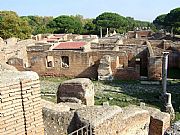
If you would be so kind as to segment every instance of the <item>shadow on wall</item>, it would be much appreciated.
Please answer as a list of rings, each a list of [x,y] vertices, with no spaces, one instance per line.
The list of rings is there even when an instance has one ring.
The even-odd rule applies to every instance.
[[[180,50],[177,48],[167,48],[171,51],[170,52],[168,60],[168,78],[175,79],[180,79]]]
[[[82,78],[80,77],[84,77],[88,78],[92,80],[97,80],[98,78],[98,69],[100,61],[99,59],[98,61],[97,61],[92,65],[78,75],[77,77]]]
[[[76,120],[77,118],[76,113],[74,113],[74,116],[71,120],[69,125],[67,129],[67,133],[69,134],[78,129],[80,128],[76,126],[78,125],[76,121],[78,120]]]
[[[125,67],[127,68],[120,69],[116,69],[115,74],[114,72],[114,76],[113,74],[115,80],[136,80],[140,79],[139,73],[135,71],[135,68],[131,67],[132,68],[129,67]]]
[[[168,71],[168,78],[175,79],[180,79],[180,68],[169,68]]]

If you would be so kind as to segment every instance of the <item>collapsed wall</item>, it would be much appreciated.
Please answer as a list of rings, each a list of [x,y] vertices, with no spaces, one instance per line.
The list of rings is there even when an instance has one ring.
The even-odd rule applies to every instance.
[[[47,103],[47,101],[44,101],[43,113],[43,117],[45,126],[45,132],[48,134],[58,135],[62,135],[72,133],[77,134],[77,130],[83,127],[88,128],[84,130],[79,130],[85,134],[90,132],[94,135],[164,135],[164,133],[170,125],[170,115],[162,112],[157,109],[152,108],[148,107],[142,108],[135,106],[130,106],[123,108],[116,106],[87,106],[76,103],[61,103],[59,104]]]
[[[42,112],[40,88],[39,79],[38,75],[34,72],[28,72],[8,71],[2,71],[4,72],[0,72],[1,76],[0,81],[0,134],[2,135],[15,134],[13,135],[26,134],[26,135],[33,134],[40,135],[44,134],[44,129],[43,125]]]
[[[64,103],[54,104],[54,103],[43,100],[42,99],[43,107],[43,111],[42,109],[43,114],[43,118],[45,129],[45,134],[48,135],[63,135],[68,134],[72,132],[77,129],[75,121],[75,119],[74,115],[75,109],[81,108],[86,106],[81,104],[75,103]]]
[[[95,106],[93,107],[83,108],[79,110],[76,111],[79,122],[79,126],[80,124],[89,122],[92,126],[93,134],[98,135],[144,135],[148,135],[148,126],[150,122],[150,117],[148,113],[148,111],[143,110],[139,108],[124,108],[123,111],[120,107],[116,106]],[[86,113],[87,111],[88,113],[88,114]]]

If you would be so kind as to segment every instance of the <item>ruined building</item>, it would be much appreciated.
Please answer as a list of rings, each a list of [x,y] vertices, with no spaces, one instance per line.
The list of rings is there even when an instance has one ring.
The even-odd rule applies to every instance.
[[[149,79],[160,80],[162,76],[161,70],[162,52],[165,50],[170,52],[169,67],[174,67],[179,68],[179,50],[178,43],[170,41],[160,40],[134,39],[127,39],[117,36],[110,37],[99,39],[93,36],[71,35],[53,35],[42,37],[39,35],[36,40],[31,40],[19,41],[15,38],[0,42],[1,52],[0,50],[1,59],[0,72],[2,77],[0,79],[0,97],[1,101],[0,112],[0,134],[4,135],[11,134],[25,134],[29,135],[34,134],[38,135],[47,134],[59,135],[60,134],[68,134],[72,135],[78,133],[83,134],[105,135],[103,134],[116,135],[163,135],[165,131],[170,125],[170,115],[162,112],[156,109],[143,106],[139,107],[135,106],[130,106],[125,108],[121,108],[117,106],[108,106],[110,105],[98,106],[94,106],[94,87],[91,80],[81,78],[67,81],[60,85],[57,94],[58,104],[54,104],[46,101],[42,101],[40,91],[39,78],[38,74],[44,76],[57,76],[80,77],[85,77],[93,79],[107,80],[116,79],[138,79],[142,76],[148,76]]]
[[[25,70],[29,70],[37,72],[40,76],[56,76],[79,77],[87,77],[93,79],[98,79],[102,80],[111,79],[119,79],[128,80],[133,79],[135,80],[140,78],[140,76],[147,76],[151,80],[161,80],[162,76],[162,68],[161,64],[163,51],[170,51],[169,60],[169,69],[174,68],[179,68],[180,66],[179,62],[180,58],[179,47],[179,42],[174,42],[170,40],[150,40],[146,38],[125,38],[121,36],[115,36],[98,39],[96,36],[76,35],[70,34],[59,34],[49,36],[45,35],[38,36],[38,41],[33,40],[21,41],[14,44],[15,45],[8,44],[2,47],[0,54],[2,59],[7,63],[14,66],[21,71]]]

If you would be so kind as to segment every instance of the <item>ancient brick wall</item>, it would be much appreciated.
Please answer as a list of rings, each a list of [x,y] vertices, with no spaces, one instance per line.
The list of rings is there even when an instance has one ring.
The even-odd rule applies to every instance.
[[[125,51],[127,53],[128,59],[128,66],[133,67],[135,67],[136,61],[135,63],[136,58],[140,58],[141,60],[142,66],[140,67],[146,67],[147,63],[147,45],[135,45],[131,44],[133,45],[120,45],[119,48],[121,51]]]
[[[128,68],[128,67],[124,68],[120,68],[115,70],[113,74],[114,74],[114,79],[119,80],[136,80],[140,79],[140,75],[138,71],[136,71],[136,69],[132,67]]]
[[[28,65],[31,71],[35,71],[36,72],[39,74],[41,74],[41,72],[44,72],[46,67],[45,68],[46,65],[45,60],[46,56],[45,58],[45,53],[41,51],[31,51],[33,52],[28,52]]]
[[[119,68],[119,65],[123,65],[123,66],[127,65],[128,60],[127,59],[127,54],[125,52],[109,51],[97,51],[95,52],[90,52],[90,56],[91,55],[94,62],[99,61],[104,55],[108,55],[111,56],[111,66],[113,72],[118,66]],[[98,65],[100,64],[98,63],[97,63]]]
[[[7,62],[9,66],[10,65],[13,66],[19,71],[24,71],[24,66],[23,59],[15,58],[10,58],[10,60],[9,58]]]
[[[112,65],[113,71],[117,66],[117,56],[121,56],[120,57],[119,59],[124,58],[120,62],[121,65],[127,65],[127,56],[125,52],[109,51],[88,52],[84,53],[85,52],[73,51],[53,51],[43,52],[42,50],[36,51],[31,51],[28,51],[28,56],[30,67],[31,70],[36,72],[40,75],[51,76],[59,76],[78,77],[86,77],[94,79],[97,79],[97,68],[98,70],[99,61],[101,58],[103,56],[108,54],[108,55],[112,56]],[[69,62],[67,63],[70,64],[66,67],[62,67],[62,57],[67,57]],[[53,62],[52,60],[53,63],[51,67],[47,67],[47,56],[52,56]]]
[[[170,53],[168,57],[168,67],[171,68],[180,68],[180,62],[179,64],[180,58],[180,53],[178,52],[174,52],[170,51]]]
[[[123,39],[123,44],[126,45],[130,45],[134,44],[139,45],[143,45],[145,43],[146,39]]]
[[[28,57],[30,68],[30,70],[37,72],[39,75],[46,76],[58,76],[77,77],[87,77],[93,79],[97,79],[97,75],[98,75],[97,71],[99,64],[100,59],[105,55],[110,55],[112,59],[111,64],[112,71],[115,72],[117,67],[125,68],[128,67],[136,67],[136,58],[140,58],[140,67],[141,73],[147,72],[147,45],[136,45],[132,44],[134,45],[120,45],[118,46],[120,50],[121,51],[106,50],[102,50],[87,52],[59,50],[47,51],[46,52],[47,48],[46,49],[42,46],[36,46],[28,47],[27,52],[28,50]],[[61,57],[67,57],[68,61],[68,63],[66,63],[66,67],[63,67],[63,58]],[[51,57],[51,66],[48,66],[48,57]],[[147,73],[144,74],[147,75]]]
[[[171,45],[172,47],[172,41],[168,40],[148,40],[152,46],[153,47],[157,47],[163,49],[168,49]]]
[[[153,56],[155,57],[149,57],[148,62],[148,78],[151,80],[161,80],[162,78],[162,57],[157,57]]]
[[[15,134],[13,135],[25,134],[29,135],[33,134],[40,135],[44,134],[43,121],[42,116],[42,112],[40,88],[39,79],[37,74],[33,72],[21,72],[7,71],[5,72],[1,72],[0,85],[0,100],[1,98],[0,105],[0,134],[2,135]]]

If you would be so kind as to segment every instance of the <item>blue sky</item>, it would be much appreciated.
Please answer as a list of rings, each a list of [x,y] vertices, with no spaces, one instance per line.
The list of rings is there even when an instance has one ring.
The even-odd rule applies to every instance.
[[[84,16],[86,18],[94,18],[100,14],[104,12],[115,12],[121,15],[134,17],[136,19],[147,21],[153,21],[157,16],[161,14],[168,13],[170,10],[180,6],[180,0],[0,0],[0,10],[12,10],[18,13],[18,15],[29,15],[50,16],[56,16],[54,17],[61,15],[73,15],[80,14]]]

